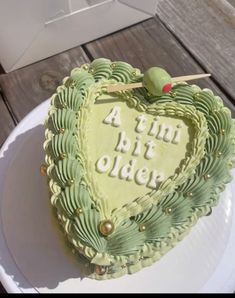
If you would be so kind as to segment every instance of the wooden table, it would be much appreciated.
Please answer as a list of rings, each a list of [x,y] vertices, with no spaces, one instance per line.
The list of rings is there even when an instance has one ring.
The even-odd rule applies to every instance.
[[[202,87],[209,87],[224,100],[225,105],[231,109],[235,117],[235,82],[234,78],[235,68],[235,0],[157,0],[157,7],[156,16],[148,20],[94,41],[72,49],[7,74],[0,68],[0,147],[14,127],[21,121],[24,116],[39,104],[51,96],[62,79],[70,73],[71,69],[99,57],[104,57],[114,60],[123,60],[144,71],[153,66],[161,66],[174,76],[206,72],[210,72],[213,77],[194,82]],[[0,293],[6,291],[0,285]]]

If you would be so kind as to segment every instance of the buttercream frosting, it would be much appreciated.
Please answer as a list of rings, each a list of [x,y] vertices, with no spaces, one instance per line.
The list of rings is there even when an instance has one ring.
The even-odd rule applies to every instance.
[[[115,278],[128,273],[131,274],[151,264],[159,259],[185,237],[200,217],[208,214],[213,206],[217,204],[220,193],[231,179],[230,170],[234,165],[235,138],[234,121],[229,110],[224,107],[222,100],[208,89],[202,89],[197,86],[184,83],[173,84],[172,91],[159,96],[149,94],[145,88],[134,89],[123,92],[117,92],[111,95],[106,93],[108,84],[140,82],[143,78],[141,72],[127,63],[120,61],[112,62],[107,59],[101,58],[72,70],[70,77],[65,78],[51,99],[51,104],[45,124],[45,140],[44,145],[51,204],[55,207],[59,220],[63,226],[68,239],[75,250],[77,255],[86,266],[86,276],[97,279]],[[106,235],[102,232],[101,226],[106,229],[110,228],[111,233]]]

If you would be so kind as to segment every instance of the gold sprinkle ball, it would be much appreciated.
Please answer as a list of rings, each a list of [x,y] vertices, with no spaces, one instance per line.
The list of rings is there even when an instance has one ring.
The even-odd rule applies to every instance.
[[[79,215],[83,213],[83,212],[82,208],[77,208],[76,210],[76,214]]]
[[[85,70],[88,70],[89,69],[89,65],[88,64],[84,64],[83,66],[82,64],[82,68]]]
[[[172,97],[176,97],[177,96],[176,92],[172,92],[171,95]]]
[[[204,177],[205,180],[207,180],[212,177],[211,176],[210,174],[206,174]]]
[[[65,132],[65,128],[60,128],[59,132],[62,134]]]
[[[140,232],[142,232],[146,230],[146,226],[144,224],[140,224],[139,229]]]
[[[187,195],[188,197],[192,197],[193,195],[193,193],[192,192],[188,192]]]
[[[194,96],[195,99],[199,99],[200,94],[198,93],[197,92]]]
[[[172,212],[172,208],[168,207],[165,209],[165,213],[167,214],[171,214]]]
[[[66,158],[68,156],[64,153],[62,153],[61,152],[60,157],[62,160]]]
[[[40,173],[42,176],[46,176],[47,170],[47,166],[44,164],[43,163],[40,167]]]
[[[223,135],[225,134],[225,129],[221,129],[220,133]]]
[[[111,234],[112,234],[112,233],[114,230],[114,225],[112,221],[110,220],[104,220],[100,222],[99,226],[99,230],[102,235],[107,236]]]
[[[132,73],[133,76],[136,76],[138,73],[137,69],[136,71],[135,69]]]
[[[71,178],[68,182],[68,185],[71,186],[73,185],[75,181],[72,179]]]

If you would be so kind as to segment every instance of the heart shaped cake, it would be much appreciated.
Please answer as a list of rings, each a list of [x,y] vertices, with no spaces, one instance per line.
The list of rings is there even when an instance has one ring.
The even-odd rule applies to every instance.
[[[165,93],[154,95],[144,88],[108,93],[106,87],[116,84],[136,83],[143,81],[143,73],[122,61],[112,62],[107,59],[102,58],[72,70],[70,77],[66,77],[51,99],[51,105],[45,124],[45,135],[46,139],[44,144],[46,168],[50,191],[50,200],[55,209],[73,251],[85,268],[84,275],[97,279],[115,278],[127,274],[131,274],[156,261],[183,239],[200,217],[210,214],[212,207],[217,204],[220,192],[224,190],[225,184],[231,181],[230,169],[234,166],[235,138],[234,122],[229,109],[224,106],[222,100],[208,89],[201,90],[198,86],[182,82],[173,84],[173,89],[169,88],[169,84],[163,87]]]

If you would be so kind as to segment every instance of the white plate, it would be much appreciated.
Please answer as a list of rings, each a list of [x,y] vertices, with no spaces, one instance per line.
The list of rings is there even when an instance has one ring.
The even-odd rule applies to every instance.
[[[91,280],[87,278],[81,279],[78,265],[73,254],[69,251],[65,243],[63,234],[53,216],[49,203],[46,179],[39,174],[39,167],[44,161],[44,156],[42,145],[44,138],[44,131],[43,124],[49,104],[49,100],[40,105],[24,118],[11,134],[3,146],[0,153],[0,244],[0,279],[8,292],[75,292],[79,293],[118,292],[126,293],[131,292],[156,292],[233,292],[235,288],[235,222],[234,218],[235,204],[234,200],[235,188],[235,179],[225,189],[218,206],[214,208],[211,216],[200,219],[189,235],[159,261],[133,275],[127,275],[117,279],[105,281]],[[235,171],[231,172],[235,178]]]

